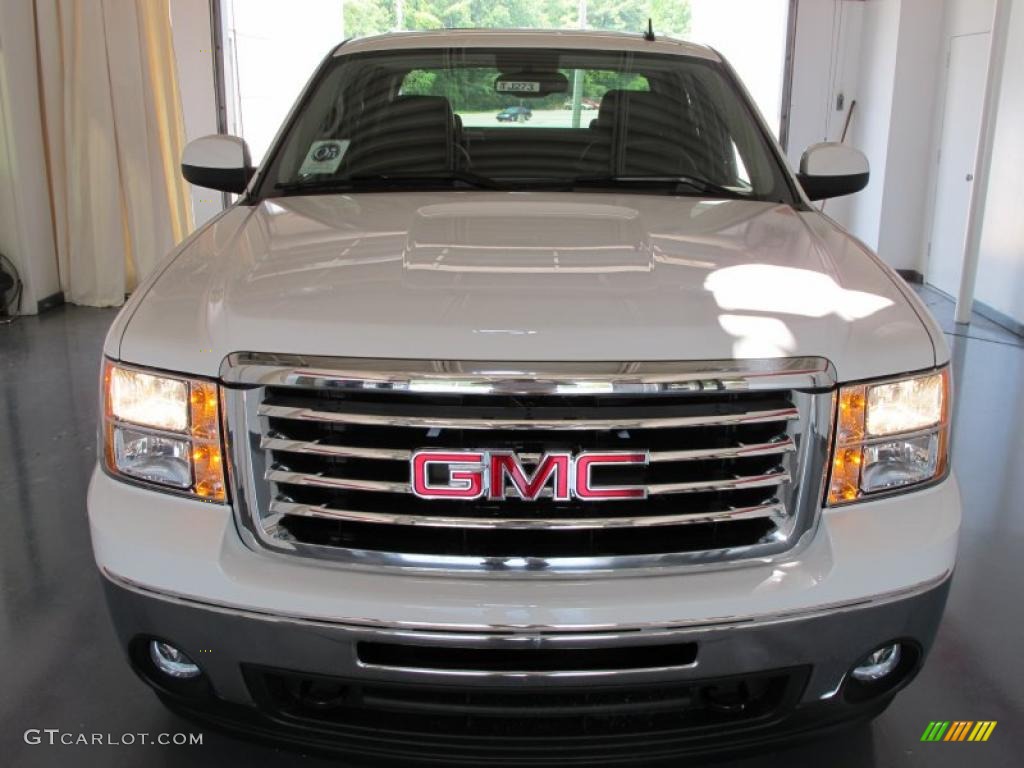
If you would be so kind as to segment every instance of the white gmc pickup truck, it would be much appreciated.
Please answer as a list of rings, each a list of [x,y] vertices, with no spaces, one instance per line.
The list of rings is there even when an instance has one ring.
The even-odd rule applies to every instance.
[[[102,365],[101,456],[88,497],[93,545],[118,634],[134,670],[176,711],[248,734],[390,762],[452,765],[627,764],[755,744],[878,714],[921,668],[940,620],[955,559],[962,504],[949,466],[950,356],[936,323],[896,274],[809,202],[862,189],[869,175],[863,154],[839,144],[814,145],[794,175],[731,68],[713,50],[673,40],[592,32],[448,31],[391,35],[341,43],[318,68],[258,170],[240,139],[214,135],[189,144],[182,163],[187,180],[240,195],[236,203],[181,244],[134,294],[108,332]],[[511,106],[530,121],[498,120]]]

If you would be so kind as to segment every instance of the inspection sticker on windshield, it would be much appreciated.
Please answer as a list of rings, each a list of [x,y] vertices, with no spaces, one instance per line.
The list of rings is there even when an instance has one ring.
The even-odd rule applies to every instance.
[[[313,142],[299,170],[299,175],[330,174],[337,170],[350,144],[350,140],[320,140]]]

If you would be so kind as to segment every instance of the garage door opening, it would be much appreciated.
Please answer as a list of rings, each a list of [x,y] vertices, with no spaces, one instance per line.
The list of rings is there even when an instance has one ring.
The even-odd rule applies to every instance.
[[[780,124],[789,0],[677,0],[669,3],[647,0],[624,6],[616,0],[513,0],[500,4],[480,2],[453,3],[448,0],[304,0],[299,14],[294,6],[270,0],[220,0],[225,80],[225,106],[228,132],[246,138],[254,160],[259,163],[305,82],[325,55],[342,40],[392,31],[465,27],[490,28],[585,28],[641,33],[651,18],[656,34],[664,34],[711,45],[729,59],[776,135]],[[597,73],[572,77],[573,88],[565,104],[529,118],[532,125],[588,122],[594,117],[601,93],[610,87]],[[525,122],[526,117],[513,111],[499,120],[499,109],[476,118],[488,122]]]

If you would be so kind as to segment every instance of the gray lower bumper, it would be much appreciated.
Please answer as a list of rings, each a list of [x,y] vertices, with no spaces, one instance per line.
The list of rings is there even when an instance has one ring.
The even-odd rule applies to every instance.
[[[116,629],[135,669],[172,708],[189,717],[254,738],[390,765],[600,766],[677,765],[684,756],[722,751],[746,751],[877,713],[913,678],[931,646],[946,600],[950,580],[945,580],[864,604],[835,606],[807,614],[719,626],[641,628],[596,632],[495,631],[467,633],[343,625],[261,615],[148,592],[130,585],[105,582]],[[145,652],[149,639],[164,639],[188,653],[207,674],[183,686],[160,678]],[[881,684],[862,685],[846,674],[867,652],[897,640],[907,649],[898,671]],[[527,672],[508,663],[509,652],[517,659],[545,660]],[[371,658],[369,646],[399,648],[399,655]],[[682,647],[692,655],[667,659],[660,649]],[[581,658],[601,661],[592,668],[578,665]],[[498,659],[497,670],[480,664]],[[311,705],[306,695],[318,688]]]
[[[545,687],[578,685],[583,680],[596,684],[703,679],[809,665],[810,675],[800,701],[809,702],[830,698],[841,686],[848,669],[871,650],[889,641],[904,640],[919,649],[921,660],[927,654],[942,614],[949,585],[949,578],[933,585],[924,585],[904,596],[857,605],[836,607],[808,614],[718,626],[649,628],[617,632],[561,632],[505,631],[465,633],[347,625],[258,615],[168,596],[105,579],[109,606],[121,641],[126,648],[139,638],[160,638],[180,647],[202,666],[219,698],[241,704],[253,703],[239,665],[250,664],[354,679],[467,686],[528,685],[532,678]],[[627,669],[534,672],[434,669],[416,663],[378,664],[361,662],[355,647],[361,642],[385,642],[417,647],[559,649],[629,647],[642,657],[647,646],[695,642],[697,653],[695,663]]]

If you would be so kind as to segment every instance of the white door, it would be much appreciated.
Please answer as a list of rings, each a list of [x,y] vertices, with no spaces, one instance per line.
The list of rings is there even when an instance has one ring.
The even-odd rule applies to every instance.
[[[934,210],[926,281],[952,297],[958,294],[963,260],[966,231],[986,81],[990,37],[989,32],[951,37]]]

